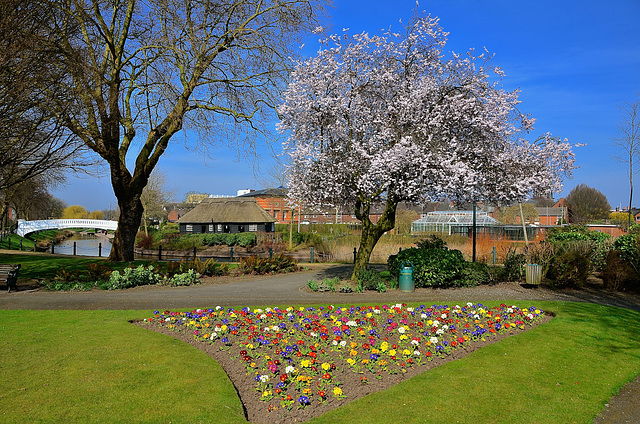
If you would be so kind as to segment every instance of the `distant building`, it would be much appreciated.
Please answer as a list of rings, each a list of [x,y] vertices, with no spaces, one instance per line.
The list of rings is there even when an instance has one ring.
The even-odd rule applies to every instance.
[[[271,216],[252,198],[234,197],[236,198],[207,198],[203,200],[193,209],[187,213],[178,220],[180,233],[231,233],[254,232],[274,232],[276,220]]]
[[[262,190],[242,190],[248,192],[238,196],[238,198],[245,198],[249,199],[253,198],[269,215],[275,219],[277,223],[286,224],[291,223],[291,209],[286,202],[287,190],[281,187],[279,188],[270,188]],[[294,222],[297,222],[297,218],[294,216]]]

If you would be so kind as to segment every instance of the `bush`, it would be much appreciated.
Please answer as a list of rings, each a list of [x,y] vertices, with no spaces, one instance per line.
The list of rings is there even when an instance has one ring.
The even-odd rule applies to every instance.
[[[568,251],[555,257],[552,262],[547,276],[549,279],[549,285],[554,289],[569,287],[580,287],[586,283],[589,273],[590,266],[588,258],[578,252],[572,251]]]
[[[199,280],[200,274],[193,270],[194,269],[190,269],[183,273],[174,275],[171,279],[167,280],[167,284],[174,286],[187,286],[195,284],[199,284]]]
[[[441,238],[436,235],[432,234],[426,238],[417,242],[416,245],[419,249],[439,249],[446,250],[447,246],[446,242]]]
[[[203,261],[199,258],[191,260],[182,260],[178,263],[174,262],[169,262],[167,265],[167,274],[172,275],[179,273],[185,273],[191,270],[201,275],[212,276],[229,275],[229,268],[228,264],[219,262],[212,258]]]
[[[136,247],[142,249],[150,249],[153,245],[154,241],[154,237],[151,235],[146,235],[141,233],[137,235],[136,240]]]
[[[264,274],[296,271],[298,268],[297,263],[294,259],[283,254],[275,255],[271,258],[261,258],[257,256],[252,256],[240,259],[238,269],[242,274]]]
[[[444,287],[455,286],[463,282],[458,281],[463,275],[465,261],[461,252],[457,250],[430,249],[410,248],[402,251],[395,255],[390,256],[388,260],[388,268],[391,274],[396,278],[399,276],[400,268],[404,262],[410,262],[414,268],[414,281],[415,287]]]
[[[627,261],[637,270],[640,264],[640,247],[638,241],[638,236],[633,234],[629,234],[618,237],[613,244],[613,249],[621,251],[619,255],[622,260]]]
[[[107,280],[112,272],[111,268],[103,264],[97,263],[88,263],[87,267],[89,279],[94,281],[101,280]]]
[[[524,275],[524,267],[526,263],[526,257],[523,253],[519,253],[515,250],[509,250],[506,255],[504,265],[503,272],[500,279],[503,281],[520,281]]]
[[[110,290],[127,288],[144,285],[158,284],[162,282],[162,277],[154,271],[153,265],[146,268],[141,264],[138,268],[125,268],[122,273],[120,271],[114,270],[111,274],[106,288]]]
[[[359,291],[370,290],[375,290],[379,283],[384,281],[380,275],[375,269],[369,268],[361,268],[356,275],[356,280]]]
[[[483,263],[477,262],[466,262],[461,277],[456,281],[456,286],[465,287],[473,287],[480,284],[490,284],[494,282],[493,278],[489,270],[489,266]]]
[[[606,265],[602,276],[605,287],[614,290],[634,290],[636,291],[640,289],[640,279],[638,273],[629,261],[624,259],[621,250],[613,250],[608,253],[606,260]]]

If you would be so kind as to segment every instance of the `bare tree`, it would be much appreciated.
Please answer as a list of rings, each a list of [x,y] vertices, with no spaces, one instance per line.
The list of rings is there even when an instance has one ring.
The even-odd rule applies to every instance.
[[[614,138],[612,143],[616,152],[614,158],[619,162],[628,166],[628,174],[630,189],[628,215],[628,224],[631,225],[633,189],[633,177],[639,170],[637,166],[640,156],[640,100],[635,102],[626,104],[620,107],[622,114],[621,121],[617,124],[618,132],[618,136]]]
[[[147,184],[144,189],[140,198],[144,209],[142,223],[146,235],[148,235],[147,225],[150,218],[160,218],[160,216],[165,215],[164,206],[171,201],[175,194],[175,190],[171,189],[167,186],[167,180],[166,175],[162,170],[156,169],[150,176]]]
[[[255,136],[266,133],[265,117],[273,112],[282,83],[290,71],[290,58],[300,43],[300,34],[317,26],[316,12],[322,8],[318,0],[152,0],[143,3],[137,0],[56,0],[60,8],[48,17],[52,30],[60,39],[51,47],[58,52],[58,61],[66,76],[59,81],[73,102],[49,102],[47,106],[57,114],[63,123],[109,166],[112,187],[121,212],[109,260],[132,260],[135,237],[142,218],[143,208],[140,198],[152,172],[174,136],[186,127],[198,130],[200,141],[227,139],[252,145]]]
[[[0,192],[6,198],[11,196],[5,191],[28,180],[44,174],[81,166],[83,144],[57,121],[51,111],[42,107],[48,97],[61,97],[61,91],[56,88],[54,83],[60,76],[59,70],[51,63],[56,56],[37,40],[50,40],[50,34],[47,30],[46,14],[53,6],[33,0],[7,0],[0,3]],[[56,177],[60,178],[62,174],[58,173]]]

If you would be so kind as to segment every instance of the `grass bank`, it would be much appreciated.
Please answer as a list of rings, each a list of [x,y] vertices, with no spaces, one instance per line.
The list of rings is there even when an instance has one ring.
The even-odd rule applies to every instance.
[[[0,311],[0,368],[3,391],[0,397],[0,422],[80,422],[84,423],[117,422],[230,423],[245,422],[242,406],[231,383],[215,361],[203,353],[181,342],[129,324],[127,320],[152,316],[150,311]],[[381,393],[372,394],[315,419],[315,423],[353,422],[358,423],[436,422],[517,423],[590,423],[613,394],[640,372],[640,312],[583,303],[535,302],[537,306],[558,314],[552,321],[535,329],[484,348],[466,357],[425,373]],[[506,302],[527,306],[531,302]]]
[[[63,268],[69,272],[73,272],[86,273],[89,263],[99,263],[108,267],[114,270],[121,270],[131,265],[149,264],[151,261],[145,260],[138,260],[131,262],[109,262],[104,258],[87,257],[40,254],[26,254],[12,253],[10,254],[0,254],[0,264],[9,263],[15,263],[22,264],[19,273],[19,278],[48,279],[54,278],[59,270]]]

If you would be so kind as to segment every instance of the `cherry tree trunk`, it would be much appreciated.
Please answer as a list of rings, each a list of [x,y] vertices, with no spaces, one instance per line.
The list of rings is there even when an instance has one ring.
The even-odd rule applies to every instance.
[[[358,273],[361,269],[365,269],[369,263],[372,252],[382,235],[386,232],[394,228],[397,202],[392,200],[388,200],[384,211],[379,221],[375,224],[372,223],[369,216],[369,207],[363,208],[356,207],[356,216],[362,221],[362,234],[360,242],[360,247],[357,253],[354,270],[350,280],[355,281]]]

